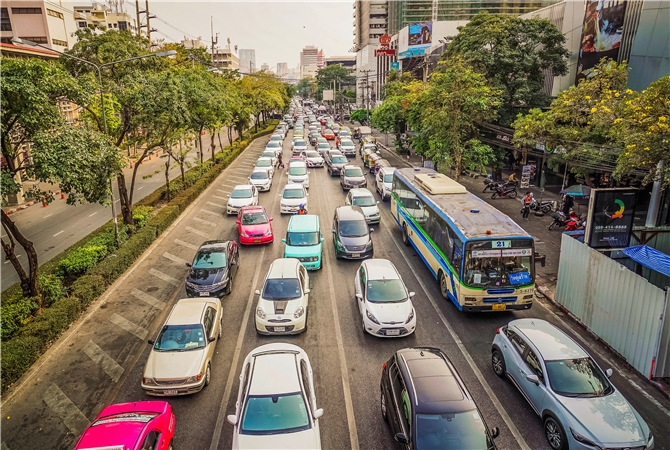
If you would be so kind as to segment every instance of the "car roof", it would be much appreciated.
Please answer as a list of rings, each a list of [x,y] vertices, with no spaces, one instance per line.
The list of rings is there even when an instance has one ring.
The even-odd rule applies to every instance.
[[[396,168],[394,167],[382,167],[381,166],[380,171],[384,172],[384,174],[392,174],[395,172]]]
[[[298,266],[301,264],[299,260],[295,258],[278,258],[273,261],[268,272],[267,278],[297,278],[298,274]]]
[[[266,213],[265,209],[263,206],[259,205],[247,205],[249,206],[244,206],[240,209],[240,213],[250,213],[261,212]]]
[[[434,348],[409,348],[400,350],[396,354],[402,372],[409,381],[406,385],[414,404],[415,413],[426,414],[457,413],[476,409],[476,405],[457,374],[441,350]]]
[[[173,308],[166,322],[166,325],[189,325],[201,323],[201,319],[204,311],[207,306],[211,306],[215,307],[215,302],[218,299],[185,298],[178,301]]]
[[[386,259],[373,258],[364,261],[362,264],[365,268],[366,274],[366,278],[369,280],[396,279],[401,279],[395,267],[392,262]]]
[[[354,164],[347,164],[343,167],[345,170],[348,169],[359,168],[360,170],[360,167]]]
[[[260,172],[265,173],[269,176],[269,168],[265,167],[255,167],[252,171],[252,173],[256,172]]]
[[[257,164],[260,161],[266,161],[271,163],[272,161],[273,160],[269,157],[260,157],[259,159],[258,157]]]
[[[245,184],[243,185],[237,185],[232,189],[235,190],[242,190],[251,189],[252,187],[253,186],[249,184]]]
[[[267,344],[257,348],[250,353],[253,358],[253,373],[251,379],[249,390],[249,395],[267,395],[289,393],[293,393],[302,391],[299,381],[298,367],[296,363],[296,355],[303,353],[302,349],[294,345],[283,343],[277,343],[275,344]]]
[[[524,335],[535,347],[540,353],[545,360],[559,360],[589,357],[588,353],[583,349],[571,338],[561,330],[552,324],[544,320],[535,318],[528,318],[526,319],[519,319],[511,321],[508,326],[514,328],[516,332]]]
[[[320,229],[320,223],[318,215],[309,214],[307,215],[295,215],[290,218],[287,230],[287,232],[312,231],[316,231]]]
[[[354,188],[350,190],[350,194],[354,197],[373,197],[373,194],[366,188]],[[347,167],[349,166],[345,166],[345,168]]]
[[[288,183],[284,186],[284,190],[291,189],[303,189],[304,191],[304,187],[302,184],[296,183]]]
[[[230,241],[216,240],[209,240],[211,241],[207,241],[203,242],[199,248],[199,250],[206,250],[219,248],[223,250],[223,249],[227,248],[227,246]]]
[[[300,155],[296,155],[291,157],[291,159],[294,159],[295,157],[295,160],[291,162],[291,167],[305,167],[306,169],[306,164]]]
[[[359,206],[346,205],[344,206],[340,206],[336,208],[336,216],[341,220],[366,220],[362,210]]]

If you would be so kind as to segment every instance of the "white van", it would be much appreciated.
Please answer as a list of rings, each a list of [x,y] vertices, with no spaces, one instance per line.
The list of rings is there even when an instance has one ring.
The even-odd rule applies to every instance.
[[[393,175],[396,168],[392,167],[381,167],[378,172],[375,179],[375,188],[377,192],[381,197],[383,201],[385,201],[390,198],[392,189]]]

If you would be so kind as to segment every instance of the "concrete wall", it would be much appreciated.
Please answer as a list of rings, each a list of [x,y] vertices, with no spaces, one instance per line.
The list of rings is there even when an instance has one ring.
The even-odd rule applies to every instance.
[[[670,1],[652,1],[646,0],[640,16],[639,24],[629,59],[631,70],[629,76],[629,88],[636,90],[643,90],[652,82],[664,76],[670,75]]]

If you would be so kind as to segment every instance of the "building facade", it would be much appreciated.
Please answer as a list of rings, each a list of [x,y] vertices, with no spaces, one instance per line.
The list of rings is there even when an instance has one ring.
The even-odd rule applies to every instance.
[[[299,66],[300,70],[300,78],[304,78],[310,76],[315,76],[310,74],[318,69],[317,63],[318,61],[318,55],[319,51],[317,47],[313,46],[305,46],[300,53],[300,62]],[[314,65],[314,68],[310,67]]]
[[[378,72],[377,67],[378,62],[373,52],[379,48],[379,38],[387,32],[388,8],[392,1],[382,0],[355,0],[353,4],[354,32],[354,44],[352,51],[356,52],[356,59],[355,63],[357,84],[356,90],[357,98],[357,104],[361,105],[375,102],[379,98],[381,85],[377,81]]]
[[[91,5],[79,6],[74,5],[75,19],[77,24],[77,28],[81,29],[93,26],[107,30],[111,29],[120,30],[125,30],[129,31],[133,34],[137,34],[137,27],[136,18],[120,9],[118,10],[113,10],[106,6],[97,3]]]
[[[284,62],[280,63],[277,63],[276,73],[278,77],[283,77],[287,75],[289,71],[288,67],[288,63]]]
[[[323,50],[324,49],[320,49],[317,54],[317,68],[319,69],[323,69],[321,68],[325,67],[325,54]]]
[[[226,70],[236,70],[240,69],[239,58],[231,48],[227,47],[225,48],[215,48],[212,57],[212,66],[217,67],[215,68]]]
[[[58,51],[65,51],[72,48],[77,39],[73,35],[77,28],[75,21],[75,14],[72,8],[68,8],[61,6],[60,2],[42,1],[19,1],[10,0],[2,2],[0,9],[0,42],[10,45],[14,37],[34,42]]]
[[[252,73],[257,70],[255,53],[255,49],[239,49],[239,68],[241,73]]]
[[[340,65],[350,70],[351,71],[355,71],[356,65],[356,58],[355,54],[350,56],[337,56],[329,57],[325,59],[325,66]]]

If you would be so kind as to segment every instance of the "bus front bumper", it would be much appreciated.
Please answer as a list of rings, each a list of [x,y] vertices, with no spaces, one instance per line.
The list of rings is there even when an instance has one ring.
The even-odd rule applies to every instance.
[[[532,303],[518,304],[501,304],[497,304],[475,305],[462,305],[462,311],[467,312],[484,312],[489,311],[496,312],[514,310],[526,310],[532,308]]]

